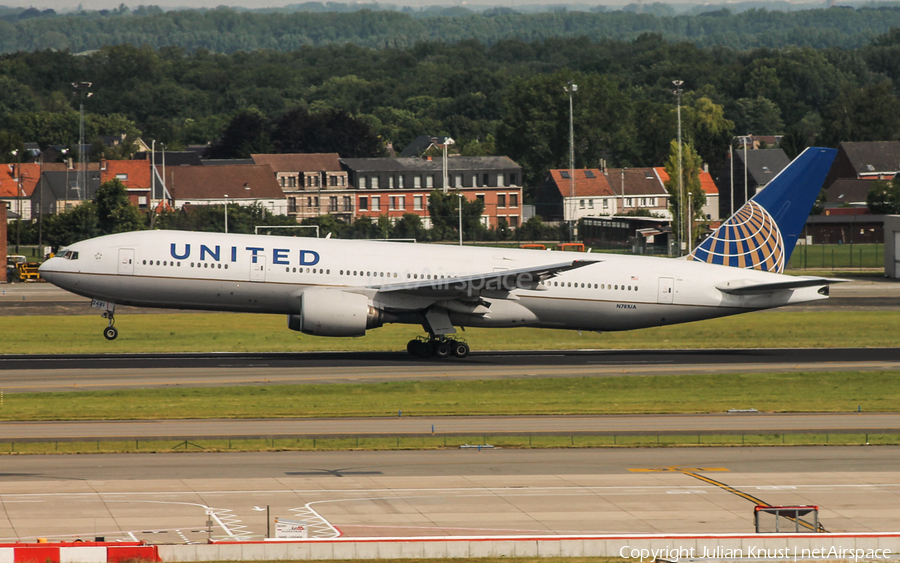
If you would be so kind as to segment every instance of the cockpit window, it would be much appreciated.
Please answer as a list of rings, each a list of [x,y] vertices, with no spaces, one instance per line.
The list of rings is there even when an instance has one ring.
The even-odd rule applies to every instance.
[[[64,258],[68,260],[76,260],[80,257],[78,251],[74,251],[68,250],[64,252],[63,257]]]

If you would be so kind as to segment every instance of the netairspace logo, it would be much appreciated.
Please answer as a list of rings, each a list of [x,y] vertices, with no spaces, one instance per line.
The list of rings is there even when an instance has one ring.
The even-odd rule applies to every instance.
[[[833,546],[829,548],[810,549],[786,548],[772,548],[768,549],[755,547],[743,548],[704,547],[699,550],[692,548],[668,547],[655,549],[635,548],[625,545],[618,554],[624,559],[635,559],[641,562],[662,559],[675,563],[680,559],[771,559],[815,560],[819,559],[836,560],[869,561],[889,559],[892,553],[890,549],[876,549],[844,548],[840,546]]]

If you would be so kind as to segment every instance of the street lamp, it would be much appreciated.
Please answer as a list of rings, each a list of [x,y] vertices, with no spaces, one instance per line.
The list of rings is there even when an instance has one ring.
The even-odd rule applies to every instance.
[[[442,186],[444,195],[447,194],[449,189],[448,160],[448,146],[456,143],[451,137],[445,137],[443,141],[442,166],[443,175],[442,179],[443,183]]]
[[[578,86],[570,80],[564,88],[569,96],[569,147],[570,151],[569,158],[570,202],[572,209],[570,219],[571,223],[570,228],[570,237],[574,240],[576,234],[575,229],[576,222],[575,217],[575,201],[576,195],[575,191],[574,168],[574,137],[573,114],[573,93],[578,91]]]
[[[462,210],[461,212],[462,204],[462,200],[464,196],[461,192],[457,192],[458,200],[458,205],[459,227],[459,245],[463,247],[463,231]]]
[[[673,80],[674,89],[673,93],[676,97],[677,103],[677,154],[678,164],[677,168],[678,178],[678,191],[679,203],[678,208],[679,216],[679,228],[678,237],[680,240],[679,248],[683,250],[685,246],[683,235],[684,229],[682,218],[684,213],[684,205],[682,161],[682,134],[680,104],[683,91],[681,87],[683,84],[683,80]]]
[[[20,254],[19,245],[20,247],[20,232],[22,217],[22,189],[21,166],[21,158],[20,151],[17,149],[12,151],[12,154],[17,157],[17,173],[16,177],[17,193],[17,205],[18,219],[16,225],[16,254]]]
[[[687,232],[687,250],[689,254],[692,250],[692,193],[688,192],[687,208],[688,214],[688,221],[686,226]]]
[[[224,218],[225,232],[227,235],[228,231],[228,198],[228,194],[224,194],[225,201]]]
[[[66,160],[66,172],[64,194],[64,212],[68,210],[68,203],[69,181],[69,165],[67,157]],[[64,156],[68,154],[69,150],[67,149],[62,149],[61,152]]]
[[[79,186],[79,198],[81,193],[80,186],[84,187],[84,193],[87,194],[87,155],[85,149],[84,109],[84,100],[93,94],[90,90],[92,82],[79,82],[77,83],[71,83],[74,90],[73,95],[79,98],[80,104],[80,128],[79,161],[81,166],[81,170],[77,172],[77,182]]]

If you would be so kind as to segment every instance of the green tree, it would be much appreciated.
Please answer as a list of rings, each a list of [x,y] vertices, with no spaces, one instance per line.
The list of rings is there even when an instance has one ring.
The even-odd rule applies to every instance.
[[[99,226],[99,218],[96,205],[90,201],[86,201],[62,213],[44,216],[43,223],[44,237],[48,244],[57,251],[62,248],[76,242],[98,236],[102,233]]]
[[[699,155],[690,143],[682,143],[682,190],[685,197],[684,201],[679,191],[678,176],[678,148],[677,141],[672,140],[670,147],[670,153],[665,165],[665,170],[669,177],[664,186],[669,194],[669,207],[673,217],[673,232],[679,233],[683,232],[683,210],[687,200],[687,195],[690,194],[692,222],[692,237],[695,241],[698,236],[698,229],[694,228],[694,222],[703,219],[702,208],[706,203],[706,197],[701,187],[700,176],[702,161]]]
[[[452,192],[445,194],[440,190],[435,190],[429,195],[428,209],[432,224],[432,234],[436,240],[450,240],[459,237],[459,215],[460,203],[458,195]],[[484,202],[480,199],[468,200],[464,198],[461,203],[463,230],[464,239],[473,240],[478,240],[484,228],[481,222],[481,216],[484,210]]]
[[[98,220],[98,227],[101,234],[108,234],[141,230],[145,228],[145,221],[138,208],[130,203],[125,185],[117,179],[113,179],[102,184],[95,195],[93,202],[96,207],[96,212]]]
[[[894,140],[900,135],[900,100],[894,95],[888,82],[883,82],[878,84],[867,86],[861,88],[851,87],[846,88],[837,99],[822,110],[823,128],[821,136],[817,141],[828,146],[836,146],[841,142],[879,141]]]
[[[871,213],[876,214],[896,214],[900,213],[900,179],[895,178],[891,181],[877,180],[873,181],[870,190],[867,195],[867,206]]]

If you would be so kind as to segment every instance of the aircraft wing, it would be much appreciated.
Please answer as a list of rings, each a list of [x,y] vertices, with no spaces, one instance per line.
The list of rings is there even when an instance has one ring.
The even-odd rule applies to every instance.
[[[746,295],[763,294],[786,290],[845,282],[850,280],[831,278],[813,277],[803,276],[780,282],[757,283],[746,280],[737,280],[718,285],[717,288],[724,293],[735,295]]]
[[[439,299],[449,299],[487,297],[505,298],[513,289],[542,290],[541,283],[563,272],[569,271],[599,262],[601,260],[575,260],[562,263],[510,270],[497,271],[481,274],[409,282],[375,286],[379,294],[396,296],[400,294]]]

